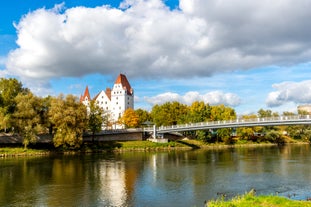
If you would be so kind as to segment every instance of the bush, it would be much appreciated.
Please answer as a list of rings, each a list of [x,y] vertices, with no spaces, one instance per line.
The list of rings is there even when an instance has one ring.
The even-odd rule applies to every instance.
[[[265,136],[265,141],[266,141],[273,143],[282,144],[286,141],[285,140],[283,136],[280,132],[273,130],[271,131],[269,131]]]

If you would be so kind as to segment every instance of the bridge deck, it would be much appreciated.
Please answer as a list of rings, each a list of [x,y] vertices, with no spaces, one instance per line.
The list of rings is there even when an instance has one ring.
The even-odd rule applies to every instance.
[[[202,130],[214,129],[227,128],[250,127],[259,126],[271,126],[294,125],[304,125],[311,124],[311,115],[301,115],[299,116],[290,116],[268,117],[264,118],[246,119],[240,119],[240,118],[233,120],[215,121],[207,122],[191,123],[178,125],[168,126],[161,126],[156,128],[156,132],[160,133],[177,132],[187,131]],[[155,128],[145,128],[145,131],[153,132]]]

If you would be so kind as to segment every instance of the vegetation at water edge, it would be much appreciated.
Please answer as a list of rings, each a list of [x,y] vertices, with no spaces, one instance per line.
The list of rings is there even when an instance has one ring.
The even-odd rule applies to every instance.
[[[253,190],[241,196],[237,196],[230,200],[226,201],[222,199],[215,200],[209,201],[206,203],[206,207],[258,207],[311,207],[311,202],[309,201],[303,201],[291,200],[288,198],[278,196],[268,195],[262,195],[256,196]]]

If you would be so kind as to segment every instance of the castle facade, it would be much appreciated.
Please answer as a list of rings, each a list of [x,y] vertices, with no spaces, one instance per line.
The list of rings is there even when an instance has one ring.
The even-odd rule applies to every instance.
[[[88,86],[86,86],[85,92],[80,98],[80,102],[89,107],[90,101],[94,100],[97,105],[103,109],[105,113],[109,115],[110,121],[115,124],[123,114],[126,109],[130,108],[134,109],[134,91],[129,82],[127,78],[124,74],[119,74],[112,88],[107,88],[101,91],[92,99],[89,92]]]

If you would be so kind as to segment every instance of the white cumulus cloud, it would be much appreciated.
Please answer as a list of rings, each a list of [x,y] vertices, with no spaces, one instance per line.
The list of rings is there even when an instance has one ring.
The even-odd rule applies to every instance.
[[[286,103],[291,102],[299,104],[306,104],[306,103],[310,104],[311,102],[311,80],[305,80],[307,81],[297,82],[285,82],[277,84],[274,84],[272,87],[276,90],[274,91],[269,93],[267,98],[266,100],[266,104],[271,107],[275,107],[280,106]]]
[[[226,93],[219,91],[215,91],[204,94],[199,94],[199,92],[194,91],[190,91],[183,95],[183,96],[176,93],[169,92],[157,95],[158,96],[150,97],[145,97],[146,102],[147,102],[152,105],[160,104],[158,105],[160,105],[166,102],[170,102],[175,101],[189,105],[190,105],[195,101],[203,101],[212,105],[225,104],[223,105],[235,106],[239,105],[241,102],[240,98],[235,94],[230,93]]]
[[[109,6],[100,6],[93,8],[82,7],[66,8],[62,5],[57,5],[52,9],[40,9],[27,13],[16,25],[18,37],[17,42],[18,48],[11,52],[8,56],[6,64],[7,72],[12,75],[19,76],[24,81],[38,80],[43,82],[57,77],[78,77],[94,73],[113,75],[123,70],[130,77],[167,77],[182,78],[194,76],[209,76],[216,73],[272,65],[294,64],[309,61],[311,57],[311,27],[307,26],[311,17],[311,1],[307,0],[296,1],[292,0],[273,1],[267,0],[258,1],[236,0],[223,1],[215,0],[180,0],[179,9],[171,10],[160,0],[127,0],[121,3],[120,8],[113,8]]]

